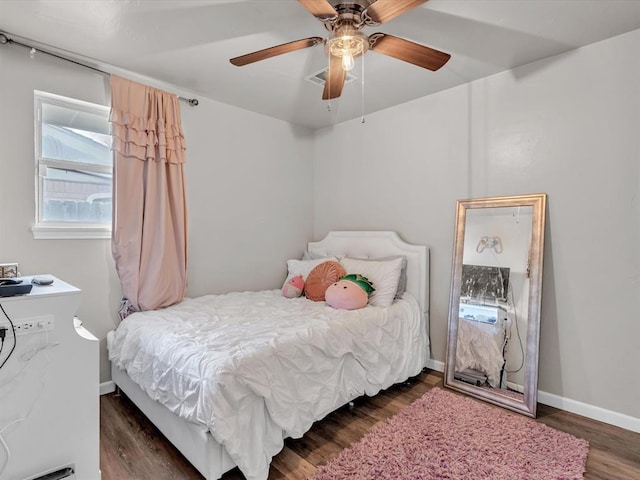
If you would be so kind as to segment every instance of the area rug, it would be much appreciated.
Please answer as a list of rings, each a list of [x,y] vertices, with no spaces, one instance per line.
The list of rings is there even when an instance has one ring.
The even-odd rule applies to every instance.
[[[439,388],[433,388],[418,400],[365,435],[361,440],[342,452],[326,465],[318,468],[310,480],[430,480],[434,479],[469,480],[566,480],[583,478],[589,446],[586,441],[539,423],[530,418]]]

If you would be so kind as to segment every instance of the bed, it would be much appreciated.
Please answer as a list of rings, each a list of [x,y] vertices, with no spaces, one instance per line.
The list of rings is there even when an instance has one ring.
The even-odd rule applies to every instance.
[[[357,397],[376,393],[420,373],[430,359],[428,327],[429,283],[429,253],[427,247],[405,243],[395,232],[373,231],[333,231],[322,240],[307,244],[307,254],[315,258],[346,257],[358,259],[377,259],[401,256],[406,259],[403,276],[406,280],[405,292],[388,307],[371,306],[352,311],[339,310],[304,298],[284,298],[279,289],[256,292],[237,292],[186,299],[178,305],[157,311],[132,314],[106,337],[114,382],[208,480],[219,478],[237,465],[248,480],[266,480],[271,458],[283,448],[285,437],[299,438],[318,420]]]

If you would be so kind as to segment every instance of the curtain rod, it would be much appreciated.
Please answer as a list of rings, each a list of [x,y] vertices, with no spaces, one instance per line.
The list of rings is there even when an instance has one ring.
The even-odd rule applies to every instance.
[[[13,44],[30,49],[32,53],[38,52],[72,63],[92,70],[105,75],[112,75],[108,72],[100,69],[67,57],[42,49],[38,47],[17,41],[10,38],[4,33],[0,32],[0,44]],[[191,106],[196,106],[200,103],[197,98],[185,98],[178,95],[178,99],[187,103]]]

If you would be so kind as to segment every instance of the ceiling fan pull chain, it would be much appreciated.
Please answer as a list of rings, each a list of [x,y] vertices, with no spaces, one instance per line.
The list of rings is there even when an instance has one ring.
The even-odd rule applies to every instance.
[[[331,91],[331,82],[330,67],[331,57],[329,54],[329,66],[327,70],[326,78],[325,82],[326,81],[328,85],[329,91]],[[327,111],[330,112],[331,110],[331,95],[329,95],[327,107]]]
[[[361,58],[361,114],[362,116],[361,123],[365,123],[364,105],[365,97],[364,91],[365,89],[365,59],[363,55]]]

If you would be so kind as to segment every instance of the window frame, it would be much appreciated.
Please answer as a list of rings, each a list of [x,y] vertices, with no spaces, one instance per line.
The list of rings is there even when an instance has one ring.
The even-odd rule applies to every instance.
[[[111,166],[100,165],[50,158],[42,156],[42,116],[43,104],[53,105],[99,115],[104,115],[108,122],[110,107],[72,98],[41,91],[34,90],[34,126],[35,188],[35,221],[32,227],[33,239],[111,239],[112,223],[49,221],[43,220],[44,198],[44,180],[46,168],[70,168],[77,169],[79,165],[86,171],[113,175],[113,154],[111,154]]]

